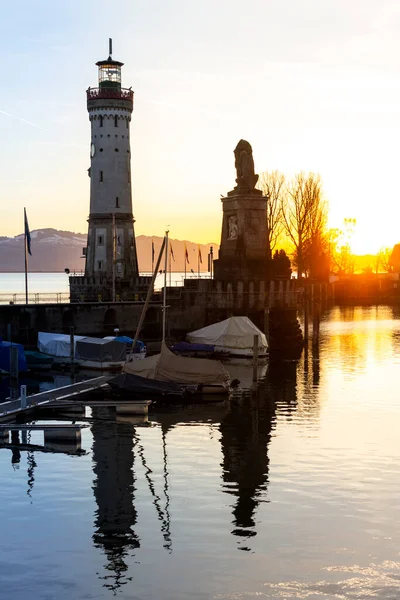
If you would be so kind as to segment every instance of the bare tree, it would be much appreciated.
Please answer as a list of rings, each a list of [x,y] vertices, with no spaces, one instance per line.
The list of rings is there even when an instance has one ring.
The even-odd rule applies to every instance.
[[[376,256],[376,262],[378,266],[376,270],[377,273],[381,268],[383,272],[392,273],[394,272],[394,265],[392,261],[393,248],[381,248]]]
[[[323,198],[321,180],[319,174],[301,172],[293,177],[285,187],[285,194],[282,201],[282,219],[285,232],[293,247],[294,260],[299,278],[308,271],[313,270],[318,262],[322,260],[322,256],[327,255],[328,245],[325,234],[327,215],[327,205]]]
[[[283,199],[285,178],[284,174],[276,170],[273,171],[261,173],[258,186],[267,198],[267,218],[268,240],[268,257],[272,259],[272,251],[276,248],[278,240],[283,231],[282,212],[282,203]]]
[[[331,270],[338,275],[354,274],[355,264],[354,254],[352,252],[350,243],[356,227],[356,219],[352,218],[345,218],[343,222],[343,229],[332,229],[328,231],[329,247],[329,251],[331,266]]]

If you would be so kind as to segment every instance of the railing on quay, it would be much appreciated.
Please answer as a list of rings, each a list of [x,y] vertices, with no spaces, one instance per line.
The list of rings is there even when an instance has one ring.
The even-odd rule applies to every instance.
[[[28,293],[28,304],[63,303],[68,303],[70,300],[70,296],[69,292],[48,293],[44,292],[38,293]],[[0,296],[0,305],[26,304],[26,298],[25,293],[2,293]]]

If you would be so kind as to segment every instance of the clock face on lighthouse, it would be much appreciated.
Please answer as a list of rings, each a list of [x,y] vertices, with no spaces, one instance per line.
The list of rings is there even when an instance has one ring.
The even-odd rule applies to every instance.
[[[95,150],[95,146],[92,142],[91,147],[90,153],[92,158],[94,157],[96,149]]]

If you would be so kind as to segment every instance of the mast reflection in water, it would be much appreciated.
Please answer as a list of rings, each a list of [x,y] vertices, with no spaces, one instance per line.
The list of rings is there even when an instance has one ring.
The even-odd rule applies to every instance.
[[[109,572],[104,577],[104,586],[114,591],[132,579],[127,576],[128,566],[126,562],[127,557],[134,555],[134,551],[140,547],[140,541],[134,530],[137,519],[137,514],[134,504],[134,496],[135,488],[133,443],[134,433],[134,427],[131,423],[118,422],[110,420],[110,412],[106,409],[97,408],[92,410],[95,418],[92,426],[93,442],[93,469],[95,476],[93,489],[98,509],[95,514],[95,531],[93,538],[94,545],[103,549],[108,561],[104,568]],[[100,420],[103,412],[103,418],[108,420]]]

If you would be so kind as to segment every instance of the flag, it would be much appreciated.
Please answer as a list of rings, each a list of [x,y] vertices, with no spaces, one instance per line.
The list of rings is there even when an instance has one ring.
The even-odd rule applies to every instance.
[[[200,263],[202,264],[202,256],[200,246],[198,243],[198,255]]]
[[[189,265],[189,259],[188,252],[186,244],[186,242],[184,243],[185,251],[185,260]]]
[[[170,253],[173,260],[175,262],[174,252],[173,251],[172,244],[170,244]]]
[[[152,239],[152,263],[154,263],[155,253],[154,242]]]
[[[24,207],[24,227],[25,231],[24,232],[25,238],[25,242],[27,246],[28,253],[32,256],[31,249],[31,237],[26,213],[26,209]]]

